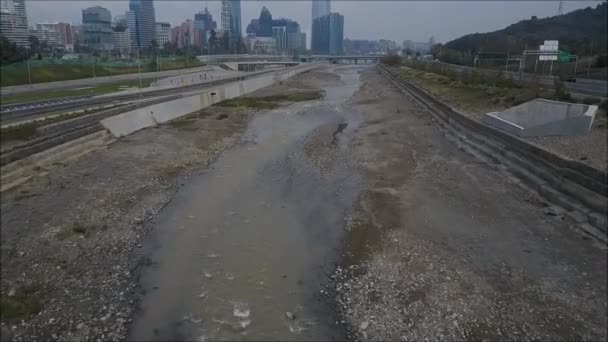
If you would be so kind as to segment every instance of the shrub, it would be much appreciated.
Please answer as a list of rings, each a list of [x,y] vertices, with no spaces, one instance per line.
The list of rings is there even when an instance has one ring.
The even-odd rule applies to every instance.
[[[555,78],[554,83],[554,97],[556,100],[563,101],[570,101],[572,100],[571,96],[567,90],[566,89],[563,83],[559,78]]]
[[[387,56],[384,56],[381,60],[382,63],[391,66],[396,66],[401,65],[402,61],[402,59],[400,56],[393,54],[391,54]]]

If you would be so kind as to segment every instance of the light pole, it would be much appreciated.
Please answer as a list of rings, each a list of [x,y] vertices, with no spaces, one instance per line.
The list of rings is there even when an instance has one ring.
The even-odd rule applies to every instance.
[[[28,51],[29,47],[25,47],[26,53],[26,57],[28,73],[28,82],[30,85],[31,87],[31,72],[30,68],[29,55]]]
[[[161,47],[157,46],[157,82],[159,81],[161,68],[160,67],[160,48]]]
[[[138,42],[137,49],[138,68],[139,87],[139,92],[141,97],[142,87],[141,68],[140,57],[140,49],[139,44]]]

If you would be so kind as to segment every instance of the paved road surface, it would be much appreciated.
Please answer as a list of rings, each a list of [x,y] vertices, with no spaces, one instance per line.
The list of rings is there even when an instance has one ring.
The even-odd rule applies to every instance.
[[[30,85],[23,85],[3,87],[0,89],[2,96],[41,91],[68,89],[89,86],[96,86],[102,84],[113,83],[132,80],[138,80],[140,75],[136,73],[134,74],[130,74],[111,76],[107,76],[91,78],[41,83],[38,83]],[[151,72],[141,73],[142,79],[147,79],[180,75],[202,71],[208,67],[199,67],[187,69],[163,71],[159,73],[155,72]]]

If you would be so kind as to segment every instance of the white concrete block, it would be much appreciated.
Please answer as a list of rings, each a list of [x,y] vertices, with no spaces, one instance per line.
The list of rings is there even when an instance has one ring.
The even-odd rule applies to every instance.
[[[533,100],[500,112],[496,112],[488,113],[482,118],[482,122],[521,137],[561,135],[571,136],[574,135],[585,135],[590,131],[598,107],[596,106],[563,102],[540,99]]]
[[[151,113],[149,107],[145,107],[106,118],[100,121],[103,126],[110,131],[113,136],[118,138],[119,137],[128,135],[141,129],[158,125]]]

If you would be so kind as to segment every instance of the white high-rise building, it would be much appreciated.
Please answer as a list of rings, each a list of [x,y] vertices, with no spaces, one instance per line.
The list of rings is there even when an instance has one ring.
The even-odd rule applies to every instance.
[[[170,33],[171,27],[170,23],[166,22],[156,22],[156,37],[157,45],[162,48],[169,40]]]
[[[29,42],[28,38],[29,34],[25,0],[0,0],[0,33],[10,41],[13,42],[19,46],[29,46]]]

